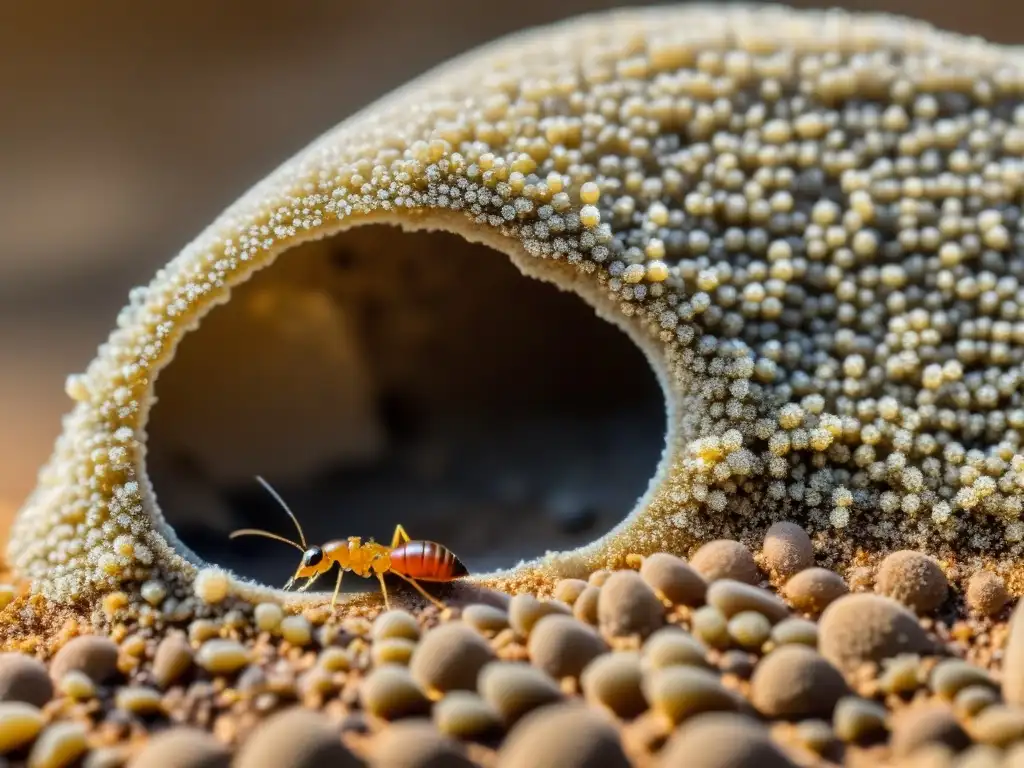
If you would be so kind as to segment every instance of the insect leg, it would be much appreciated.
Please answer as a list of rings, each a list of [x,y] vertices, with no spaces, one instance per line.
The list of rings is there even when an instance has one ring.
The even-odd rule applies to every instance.
[[[301,563],[294,575],[288,581],[282,589],[287,590],[296,582],[302,569]]]
[[[382,573],[378,572],[376,574],[380,583],[383,595],[384,596],[385,608],[389,610],[390,608],[388,594],[384,578]]]
[[[342,579],[344,573],[344,569],[339,566],[338,569],[339,571],[334,592],[332,599],[331,606],[332,610],[334,609],[340,590]]]
[[[392,571],[393,573],[409,583],[423,596],[439,608],[444,609],[445,607],[443,603],[429,594],[413,579],[402,574]]]
[[[396,526],[391,544],[392,549],[396,548],[399,544],[407,542],[411,540],[404,528],[401,524],[397,524]]]
[[[299,589],[300,592],[305,591],[321,576],[323,572],[316,574],[308,579],[306,583],[301,587]]]

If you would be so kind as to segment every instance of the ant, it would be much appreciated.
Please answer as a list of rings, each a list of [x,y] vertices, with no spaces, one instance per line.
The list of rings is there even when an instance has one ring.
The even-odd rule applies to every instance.
[[[322,546],[308,546],[298,519],[277,492],[261,476],[255,479],[268,491],[292,519],[298,531],[301,544],[273,533],[257,529],[242,529],[231,532],[229,539],[244,535],[259,535],[289,544],[303,552],[300,564],[294,575],[284,586],[285,591],[298,579],[307,578],[306,583],[298,591],[306,591],[318,577],[330,571],[336,563],[340,568],[331,603],[332,610],[337,601],[344,572],[351,571],[364,579],[374,574],[380,582],[386,608],[390,608],[384,573],[393,573],[409,583],[422,595],[435,605],[443,609],[445,605],[429,594],[416,581],[449,582],[469,574],[467,568],[447,547],[432,541],[411,540],[401,524],[396,525],[390,548],[371,539],[364,544],[359,536],[329,541]]]

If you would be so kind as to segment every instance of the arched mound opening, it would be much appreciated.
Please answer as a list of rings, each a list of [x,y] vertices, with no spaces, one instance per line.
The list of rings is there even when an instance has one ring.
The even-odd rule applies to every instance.
[[[473,573],[511,567],[521,560],[594,541],[626,517],[654,475],[665,444],[666,419],[663,393],[644,354],[620,329],[600,318],[582,298],[521,274],[507,257],[450,233],[404,231],[387,225],[369,225],[292,249],[236,289],[187,336],[155,384],[156,401],[147,425],[147,468],[160,508],[182,541],[202,558],[274,587],[291,577],[300,553],[284,544],[257,537],[227,538],[235,528],[256,527],[297,539],[293,524],[253,477],[261,474],[277,489],[301,520],[309,544],[355,535],[388,543],[398,522],[414,537],[439,541],[453,550]],[[344,591],[375,589],[376,583],[349,577]]]

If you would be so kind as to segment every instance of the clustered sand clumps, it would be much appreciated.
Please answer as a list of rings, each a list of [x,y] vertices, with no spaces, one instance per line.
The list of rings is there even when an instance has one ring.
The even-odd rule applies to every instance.
[[[820,535],[823,562],[841,567],[900,548],[919,549],[975,567],[983,560],[1011,569],[1024,553],[1021,367],[1024,356],[1024,225],[1020,208],[1024,166],[1024,60],[1018,52],[887,17],[750,8],[693,6],[587,18],[499,43],[449,65],[372,107],[318,140],[242,198],[132,298],[90,368],[67,382],[76,407],[11,536],[10,559],[48,598],[78,599],[152,579],[185,592],[197,564],[161,517],[144,468],[145,425],[154,379],[183,335],[236,284],[298,243],[368,221],[452,230],[502,249],[524,270],[568,285],[631,333],[663,376],[670,407],[669,451],[649,492],[624,524],[589,548],[539,561],[512,574],[547,578],[624,564],[626,553],[684,552],[716,536],[750,541],[775,521],[791,517]]]
[[[633,560],[638,569],[596,571],[588,580],[559,580],[550,596],[484,592],[444,608],[287,612],[275,603],[243,604],[214,618],[137,610],[124,600],[106,600],[110,636],[67,634],[47,661],[19,650],[0,653],[0,759],[37,768],[70,766],[308,768],[316,766],[554,768],[693,765],[697,768],[748,768],[879,764],[909,766],[1015,765],[1024,754],[1024,613],[993,605],[989,595],[1005,585],[988,570],[981,602],[956,590],[938,566],[931,570],[898,552],[886,558],[871,590],[855,591],[839,574],[814,565],[808,533],[790,522],[782,528],[789,544],[781,558],[777,527],[756,555],[734,540],[710,541],[689,562],[665,552]],[[926,609],[922,598],[941,589],[946,598]],[[903,586],[894,597],[887,596],[892,578]]]

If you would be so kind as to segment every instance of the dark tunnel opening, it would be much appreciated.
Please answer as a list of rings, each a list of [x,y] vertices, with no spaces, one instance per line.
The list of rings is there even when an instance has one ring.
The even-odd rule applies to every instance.
[[[231,529],[252,526],[297,539],[293,524],[253,476],[264,475],[299,517],[309,544],[354,535],[389,543],[397,522],[413,537],[445,543],[474,573],[507,567],[550,550],[572,548],[598,538],[627,516],[655,473],[665,443],[664,396],[644,355],[623,331],[597,316],[580,297],[521,274],[504,255],[446,233],[414,233],[376,224],[293,249],[234,291],[230,303],[216,308],[181,343],[174,359],[156,381],[157,402],[150,417],[148,468],[162,512],[184,543],[202,558],[268,584],[281,586],[293,573],[300,553],[282,543],[254,537],[228,539]],[[348,577],[345,591],[375,589],[376,583]]]

